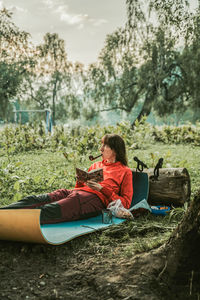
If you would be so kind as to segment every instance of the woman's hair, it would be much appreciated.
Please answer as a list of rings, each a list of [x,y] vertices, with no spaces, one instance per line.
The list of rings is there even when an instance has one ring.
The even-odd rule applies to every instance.
[[[115,151],[116,155],[116,161],[120,161],[123,165],[127,166],[128,163],[126,153],[126,149],[124,140],[118,135],[116,134],[106,134],[102,139],[102,140],[104,144],[109,146],[111,149]]]

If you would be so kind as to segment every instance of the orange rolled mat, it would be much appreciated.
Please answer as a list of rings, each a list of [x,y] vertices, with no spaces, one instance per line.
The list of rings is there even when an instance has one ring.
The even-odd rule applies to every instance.
[[[40,209],[4,209],[0,211],[0,240],[8,240],[28,242],[39,243],[47,243],[43,236],[41,232],[40,223]]]

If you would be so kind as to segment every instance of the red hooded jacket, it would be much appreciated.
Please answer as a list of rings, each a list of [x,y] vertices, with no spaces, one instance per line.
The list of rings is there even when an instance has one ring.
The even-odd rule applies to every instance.
[[[94,163],[90,167],[88,171],[99,168],[103,168],[104,180],[100,183],[103,188],[99,191],[94,190],[89,187],[83,183],[76,181],[75,189],[87,191],[96,194],[102,201],[105,205],[107,207],[109,203],[115,200],[120,199],[124,207],[128,209],[131,204],[133,194],[132,177],[132,172],[130,168],[124,165],[120,162],[112,163],[108,163],[104,161]]]

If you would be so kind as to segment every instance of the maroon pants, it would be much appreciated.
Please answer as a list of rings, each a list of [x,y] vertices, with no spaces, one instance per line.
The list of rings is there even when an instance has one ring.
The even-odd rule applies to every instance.
[[[88,218],[100,214],[101,212],[105,207],[101,200],[100,199],[96,194],[90,193],[86,191],[76,190],[61,189],[59,190],[58,190],[48,194],[48,195],[53,203],[57,203],[60,207],[61,211],[61,216],[59,220],[59,222],[65,221],[69,221]],[[52,221],[54,220],[49,220]]]
[[[28,196],[17,202],[4,207],[1,209],[9,209],[32,208],[40,208],[41,210],[40,220],[41,224],[55,223],[67,221],[71,221],[75,220],[88,218],[100,214],[102,210],[105,206],[97,195],[89,192],[78,190],[59,189],[51,193],[43,195],[34,196]]]

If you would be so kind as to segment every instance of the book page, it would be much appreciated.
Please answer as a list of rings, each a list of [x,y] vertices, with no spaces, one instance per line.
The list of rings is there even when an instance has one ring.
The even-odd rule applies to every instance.
[[[83,170],[78,168],[76,168],[76,174],[78,178],[79,181],[81,182],[85,182],[89,180],[93,180],[94,181],[99,182],[103,181],[103,169],[96,169],[92,170],[89,172]]]

